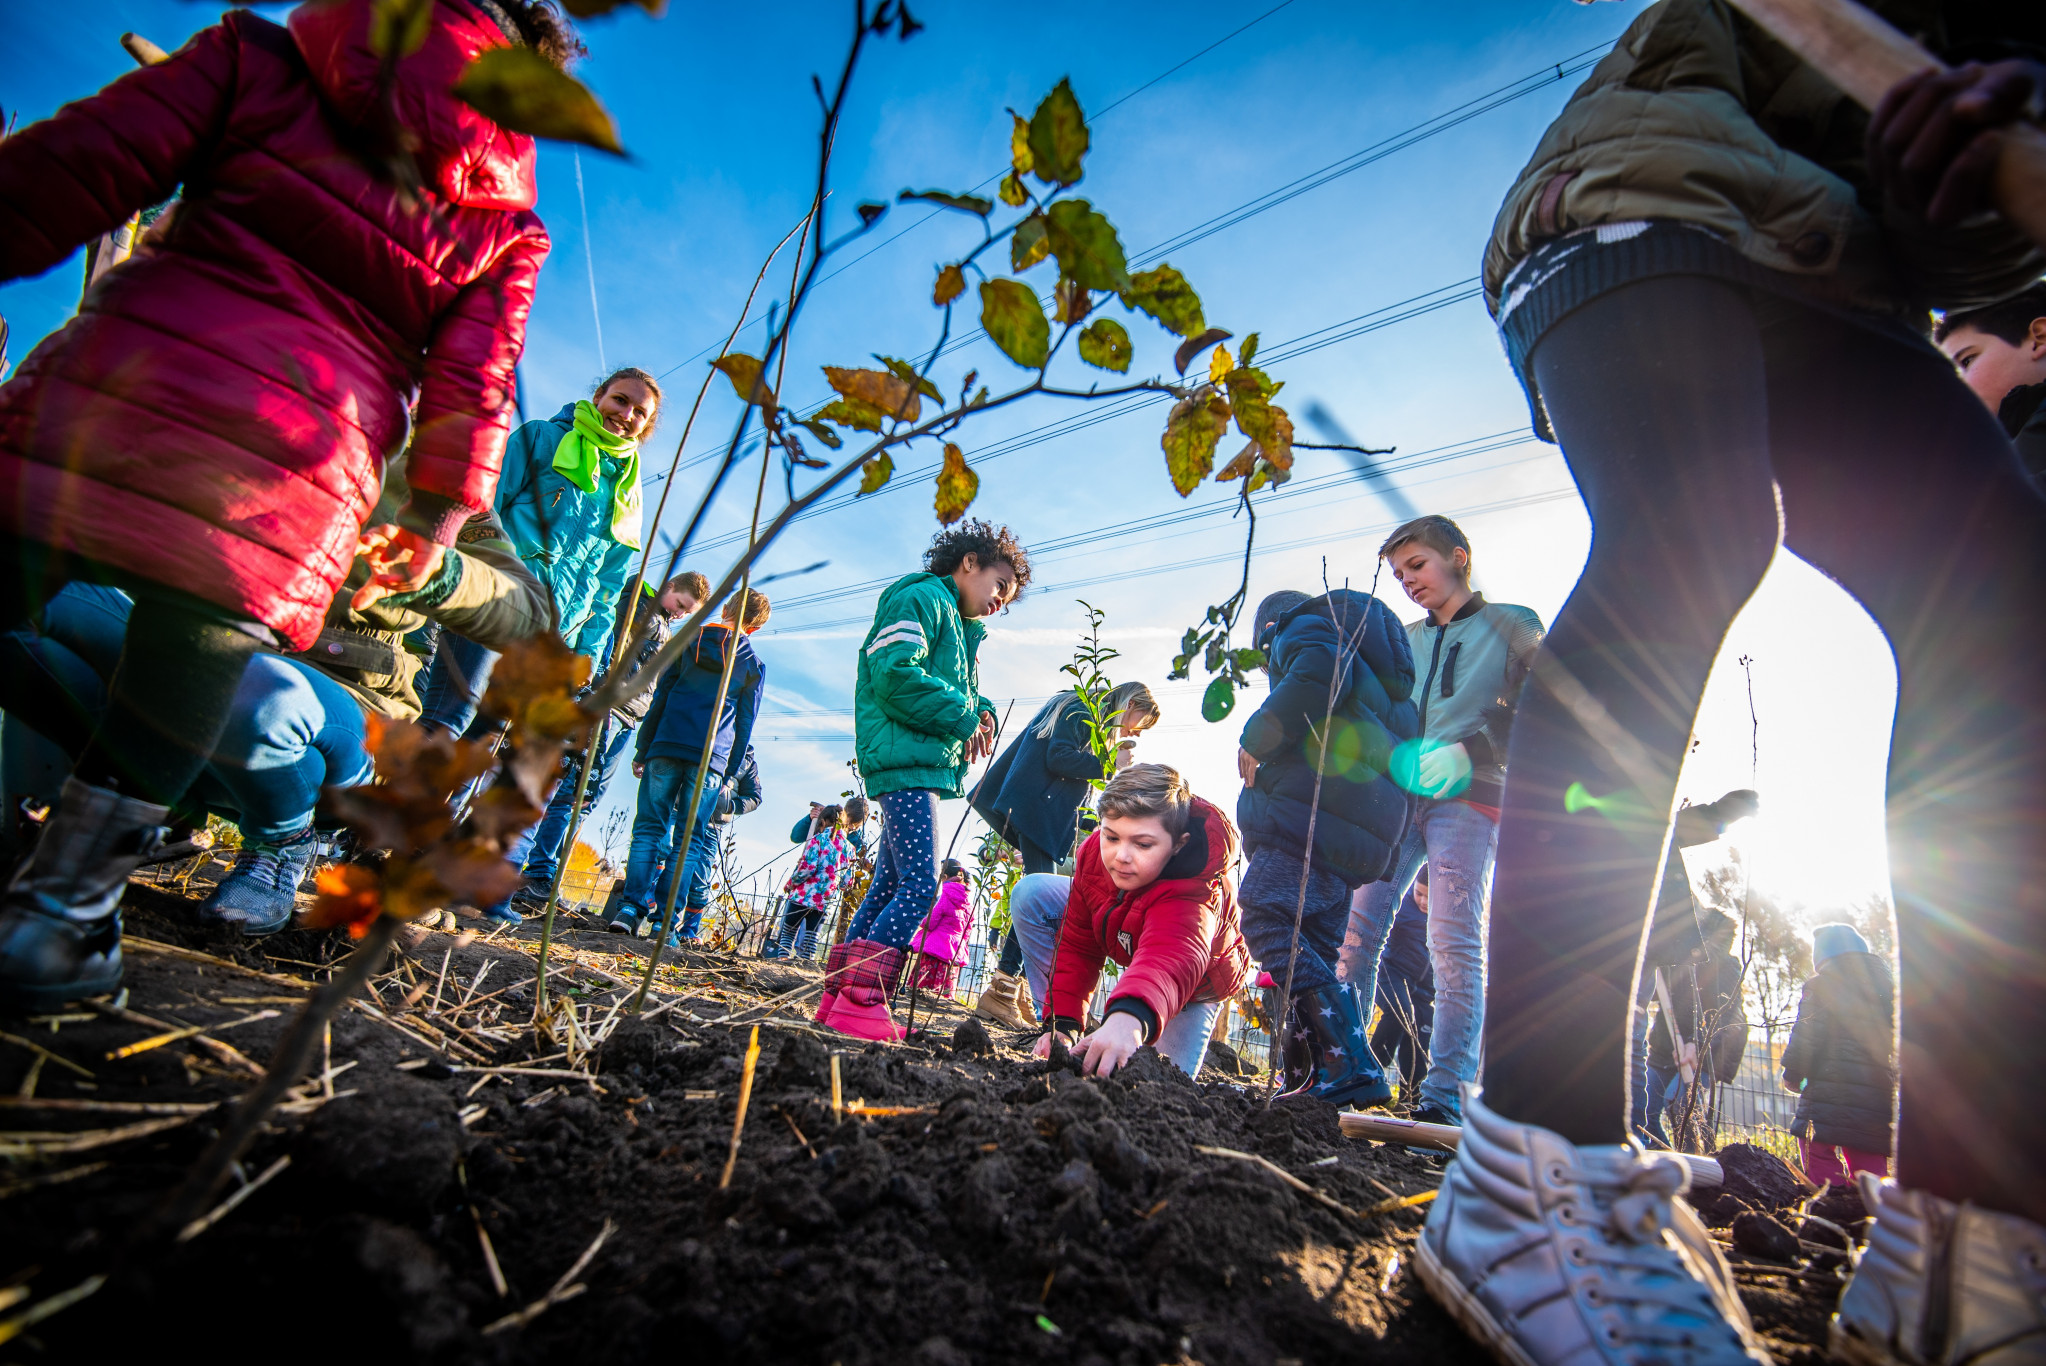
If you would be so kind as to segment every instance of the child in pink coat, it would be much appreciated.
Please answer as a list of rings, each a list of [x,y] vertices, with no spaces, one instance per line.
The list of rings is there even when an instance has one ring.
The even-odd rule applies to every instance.
[[[965,870],[956,859],[946,859],[941,866],[941,885],[936,901],[910,942],[910,952],[920,954],[916,987],[948,996],[953,990],[962,951],[972,921]]]

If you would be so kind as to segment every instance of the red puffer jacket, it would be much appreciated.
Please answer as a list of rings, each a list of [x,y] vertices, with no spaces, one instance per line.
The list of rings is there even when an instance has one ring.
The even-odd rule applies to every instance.
[[[163,63],[134,72],[0,143],[0,280],[49,270],[75,248],[183,187],[183,197],[160,245],[103,276],[70,322],[39,344],[0,391],[0,528],[192,594],[265,623],[305,649],[352,562],[357,532],[379,493],[382,461],[405,446],[408,404],[417,398],[406,524],[449,545],[471,509],[490,507],[513,408],[514,372],[548,239],[536,215],[533,140],[507,132],[452,97],[451,85],[476,53],[509,44],[499,26],[464,0],[437,0],[425,47],[397,65],[395,111],[417,138],[425,204],[408,213],[396,188],[351,151],[376,107],[378,64],[367,39],[371,0],[301,5],[284,28],[236,10]]]
[[[1250,974],[1250,955],[1241,934],[1233,869],[1239,846],[1236,829],[1220,809],[1197,796],[1193,800],[1188,844],[1167,863],[1159,880],[1131,894],[1117,889],[1102,863],[1098,831],[1081,845],[1061,930],[1049,1002],[1053,1016],[1079,1021],[1106,958],[1124,966],[1108,1004],[1112,1011],[1119,1000],[1143,1007],[1153,1039],[1187,1003],[1223,1000],[1239,991]]]

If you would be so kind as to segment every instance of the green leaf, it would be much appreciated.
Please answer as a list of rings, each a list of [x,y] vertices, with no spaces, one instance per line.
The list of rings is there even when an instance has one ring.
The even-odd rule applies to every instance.
[[[950,525],[964,516],[978,492],[979,478],[967,465],[960,447],[948,442],[944,448],[943,466],[936,479],[935,515],[942,524]]]
[[[1172,410],[1161,442],[1174,486],[1182,497],[1188,496],[1212,471],[1215,448],[1226,426],[1226,417],[1216,414],[1207,393],[1203,392],[1181,401]]]
[[[1131,275],[1128,287],[1121,292],[1124,303],[1153,317],[1169,330],[1181,336],[1194,337],[1206,328],[1200,299],[1179,271],[1167,264]]]
[[[1032,171],[1034,162],[1030,142],[1031,123],[1012,111],[1012,132],[1011,145],[1013,173],[1011,177],[1020,187],[1020,175]],[[1020,192],[1014,201],[1009,201],[1004,194],[1004,202],[1011,202],[1013,206],[1023,203],[1023,196]]]
[[[815,417],[807,419],[800,419],[798,423],[811,432],[817,439],[830,448],[836,450],[842,447],[843,441],[838,433]]]
[[[394,52],[401,57],[412,55],[422,47],[429,32],[434,0],[375,0],[371,16],[369,39],[371,51],[380,56]]]
[[[920,415],[920,402],[914,381],[886,371],[825,366],[823,370],[832,388],[849,399],[857,399],[877,409],[889,419],[916,422]]]
[[[1285,410],[1269,402],[1269,396],[1278,390],[1263,371],[1254,367],[1240,365],[1227,375],[1225,381],[1238,429],[1258,445],[1265,460],[1282,472],[1291,468],[1292,462],[1293,425]]]
[[[931,190],[914,192],[904,189],[897,198],[903,201],[921,200],[984,217],[992,211],[993,201],[978,196]]]
[[[1211,723],[1220,722],[1232,712],[1235,701],[1235,691],[1232,681],[1226,676],[1219,676],[1211,680],[1203,695],[1201,706],[1202,718]]]
[[[1133,351],[1127,332],[1119,323],[1107,318],[1099,318],[1081,333],[1078,340],[1079,357],[1090,365],[1125,374],[1130,367]]]
[[[1049,324],[1035,293],[1020,282],[1008,278],[986,281],[979,287],[983,305],[981,322],[990,337],[1012,361],[1025,368],[1040,369],[1049,358]]]
[[[842,398],[827,405],[811,416],[813,421],[828,422],[858,430],[880,433],[890,415],[869,402],[854,398]]]
[[[1238,669],[1247,670],[1259,667],[1266,663],[1266,655],[1262,650],[1252,647],[1244,647],[1233,650],[1233,662]]]
[[[1062,275],[1091,290],[1121,291],[1130,285],[1123,248],[1112,225],[1083,198],[1057,201],[1048,210],[1047,236],[1051,252],[1058,258]]]
[[[775,407],[773,396],[761,380],[763,364],[760,360],[744,353],[728,353],[713,363],[713,368],[725,374],[731,382],[735,391],[742,400],[758,405],[771,412]]]
[[[1081,162],[1089,147],[1089,133],[1079,104],[1071,89],[1069,79],[1062,79],[1038,106],[1028,125],[1027,144],[1031,159],[1030,169],[1044,182],[1062,185],[1075,184],[1083,174]]]
[[[881,361],[894,375],[905,383],[914,386],[918,391],[938,404],[941,410],[944,406],[943,395],[933,382],[919,373],[913,365],[899,359],[877,354],[876,359]]]
[[[862,478],[858,494],[865,495],[877,491],[888,483],[893,473],[892,457],[887,452],[883,453],[864,462],[862,466]]]
[[[959,264],[947,264],[940,269],[933,290],[933,305],[940,307],[950,303],[964,292],[965,284],[963,272]]]
[[[1018,173],[1013,171],[1002,178],[998,192],[1002,202],[1011,207],[1021,207],[1028,199],[1028,192]]]
[[[614,121],[588,89],[558,69],[531,48],[520,46],[486,50],[465,68],[454,87],[454,95],[507,130],[546,139],[577,143],[624,156]]]
[[[1258,347],[1260,334],[1254,332],[1246,337],[1241,344],[1237,363],[1246,367],[1251,364]]]
[[[1047,233],[1047,221],[1043,213],[1034,213],[1017,223],[1011,238],[1011,251],[1012,269],[1018,272],[1028,269],[1046,258],[1050,251],[1050,244]]]

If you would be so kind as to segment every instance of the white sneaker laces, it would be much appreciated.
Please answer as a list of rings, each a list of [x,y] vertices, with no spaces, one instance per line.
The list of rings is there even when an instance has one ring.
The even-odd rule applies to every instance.
[[[1612,1272],[1584,1291],[1587,1301],[1649,1308],[1650,1316],[1628,1315],[1608,1323],[1607,1332],[1612,1340],[1661,1345],[1691,1345],[1696,1337],[1689,1327],[1657,1321],[1654,1311],[1666,1311],[1685,1321],[1717,1322],[1721,1316],[1709,1293],[1664,1239],[1672,1224],[1674,1198],[1689,1180],[1686,1165],[1665,1155],[1637,1154],[1618,1169],[1591,1170],[1557,1162],[1551,1178],[1576,1182],[1590,1190],[1604,1220],[1564,1220],[1583,1225],[1593,1238],[1572,1244],[1569,1255],[1572,1262],[1610,1267]]]

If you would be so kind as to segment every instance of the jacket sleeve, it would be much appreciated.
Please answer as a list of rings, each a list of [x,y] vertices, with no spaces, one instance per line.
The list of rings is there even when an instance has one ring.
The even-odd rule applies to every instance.
[[[1824,1012],[1811,982],[1806,982],[1801,996],[1798,1014],[1788,1042],[1781,1057],[1783,1083],[1789,1090],[1801,1092],[1810,1077],[1822,1048],[1825,1023]]]
[[[1477,729],[1461,739],[1474,764],[1503,764],[1518,700],[1546,635],[1539,617],[1529,609],[1514,608],[1502,623],[1505,648],[1504,672],[1496,689],[1495,702],[1482,713]]]
[[[765,669],[755,658],[748,656],[752,671],[750,679],[742,680],[744,684],[735,703],[735,724],[730,754],[743,756],[750,747],[753,730],[763,700]],[[732,762],[728,756],[727,765]]]
[[[764,795],[760,783],[756,757],[749,747],[744,753],[744,757],[734,789],[732,803],[732,812],[734,816],[750,814],[761,805]]]
[[[1096,756],[1087,739],[1087,713],[1083,704],[1075,700],[1059,718],[1048,746],[1046,767],[1054,776],[1080,780],[1099,779],[1112,776],[1110,766]]]
[[[592,595],[593,603],[600,604],[618,600],[631,585],[638,552],[629,546],[613,542],[608,550],[600,573],[597,592]],[[601,611],[593,611],[570,645],[576,654],[598,659],[618,620]]]
[[[660,728],[661,719],[668,701],[683,668],[687,667],[686,661],[678,659],[666,669],[656,686],[647,714],[640,726],[635,746],[635,761],[644,764],[649,749]]]
[[[126,73],[95,95],[62,107],[57,113],[0,141],[0,281],[38,274],[59,264],[77,247],[122,224],[135,212],[169,198],[205,148],[223,134],[235,85],[240,43],[229,22],[202,30],[165,62]]]
[[[1107,1008],[1113,1010],[1117,1002],[1126,999],[1141,1003],[1153,1014],[1156,1030],[1160,1032],[1191,998],[1206,976],[1211,963],[1210,948],[1214,938],[1216,897],[1206,883],[1183,893],[1164,898],[1149,911],[1131,953],[1131,962],[1118,979]]]
[[[1086,1001],[1098,983],[1106,953],[1096,934],[1093,914],[1082,902],[1079,878],[1073,880],[1061,926],[1054,974],[1048,994],[1048,1012],[1053,1020],[1078,1027],[1083,1023]]]
[[[446,598],[423,614],[486,648],[500,649],[509,644],[542,634],[554,628],[553,602],[546,589],[517,556],[508,550],[466,545],[452,552],[461,560],[461,579]]]
[[[504,246],[491,268],[460,291],[452,307],[440,318],[428,346],[409,469],[413,493],[410,524],[433,520],[432,533],[451,544],[454,528],[445,527],[445,508],[479,509],[492,506],[515,409],[516,372],[540,270],[550,249],[547,234],[537,218],[527,212],[520,235]]]
[[[811,817],[806,814],[798,819],[792,827],[790,837],[792,843],[800,844],[807,840],[811,826]]]
[[[928,669],[929,644],[939,630],[939,611],[926,594],[903,591],[885,603],[865,646],[870,693],[881,710],[896,722],[923,734],[966,740],[979,726],[979,698],[962,693]]]
[[[1246,723],[1240,741],[1242,748],[1262,762],[1300,741],[1329,711],[1329,688],[1336,661],[1331,632],[1313,620],[1297,620],[1287,631],[1296,641],[1279,643],[1284,675],[1275,682],[1265,702]]]

